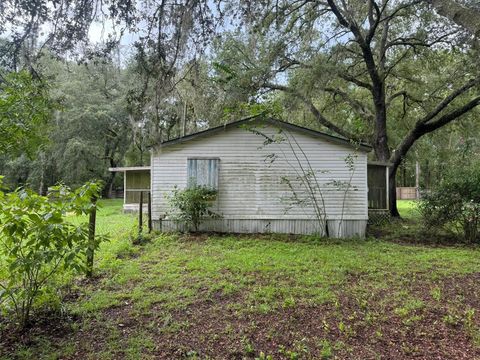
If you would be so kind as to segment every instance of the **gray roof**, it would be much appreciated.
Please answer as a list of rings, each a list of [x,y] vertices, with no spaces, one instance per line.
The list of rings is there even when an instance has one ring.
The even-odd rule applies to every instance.
[[[163,147],[186,142],[198,138],[211,135],[222,132],[228,129],[251,123],[256,123],[260,122],[283,128],[290,130],[296,131],[334,143],[347,146],[368,152],[372,150],[371,146],[365,143],[355,144],[349,140],[341,137],[331,135],[318,131],[303,127],[273,118],[262,118],[255,116],[228,123],[202,131],[181,137],[162,142],[160,145]]]

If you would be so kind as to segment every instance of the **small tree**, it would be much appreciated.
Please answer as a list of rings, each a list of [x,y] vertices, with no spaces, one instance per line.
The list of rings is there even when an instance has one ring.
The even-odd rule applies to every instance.
[[[14,313],[20,326],[25,327],[29,322],[31,314],[40,295],[53,289],[53,280],[55,276],[63,271],[69,271],[80,272],[85,270],[85,258],[87,250],[91,245],[88,240],[88,229],[86,225],[76,225],[69,221],[67,216],[72,213],[78,215],[87,214],[90,210],[92,205],[91,198],[99,193],[100,189],[99,183],[91,182],[74,191],[62,185],[53,188],[53,192],[47,197],[39,195],[30,190],[22,188],[10,193],[4,193],[0,191],[0,264],[0,304],[6,313]],[[99,239],[94,246],[98,247]]]
[[[215,199],[217,194],[217,190],[204,186],[194,185],[185,189],[179,189],[175,187],[170,197],[169,201],[172,208],[174,209],[173,218],[184,223],[187,229],[193,228],[197,232],[203,219],[208,218],[215,218],[220,216],[210,209],[212,203]]]
[[[429,192],[423,194],[419,207],[423,220],[427,227],[441,227],[456,233],[462,233],[466,241],[473,242],[479,239],[480,231],[480,165],[478,164],[461,169],[452,170],[444,179],[444,180]]]

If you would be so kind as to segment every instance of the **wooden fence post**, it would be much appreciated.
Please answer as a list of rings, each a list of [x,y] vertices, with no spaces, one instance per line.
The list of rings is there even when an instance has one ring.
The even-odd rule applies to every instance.
[[[142,232],[143,224],[143,191],[140,191],[139,211],[138,224],[138,230],[139,236]]]
[[[152,229],[152,221],[151,200],[151,191],[149,191],[148,194],[148,232],[151,233]]]
[[[96,213],[97,205],[96,207],[97,199],[94,195],[91,200],[92,202],[92,207],[90,211],[89,218],[89,222],[88,245],[87,250],[86,257],[87,255],[86,264],[86,277],[92,277],[93,273],[94,251],[95,247]]]

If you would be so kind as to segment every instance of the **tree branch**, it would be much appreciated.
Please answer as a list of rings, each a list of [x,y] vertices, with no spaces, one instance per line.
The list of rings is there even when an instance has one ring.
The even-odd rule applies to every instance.
[[[346,74],[338,74],[338,76],[342,79],[346,81],[348,81],[360,87],[362,87],[369,90],[370,91],[372,91],[373,88],[372,85],[366,82],[364,82],[350,75]]]
[[[335,0],[327,0],[327,3],[341,25],[349,29],[355,37],[361,46],[365,45],[365,39],[364,39],[359,27],[358,27],[354,21],[351,21],[345,17],[344,16],[334,1]]]
[[[409,38],[399,37],[394,39],[386,44],[385,49],[388,49],[395,46],[407,46],[415,48],[416,47],[432,47],[432,46],[442,42],[448,42],[448,37],[457,33],[458,33],[458,29],[453,31],[449,32],[442,35],[430,42],[425,41],[414,37],[407,37]]]
[[[369,20],[370,28],[367,35],[366,39],[366,43],[369,44],[372,40],[375,34],[377,28],[380,22],[381,12],[380,8],[378,6],[375,1],[376,0],[369,0]],[[375,12],[375,17],[374,19],[373,12]]]
[[[377,107],[383,107],[379,99],[383,96],[383,83],[378,71],[376,63],[370,45],[364,38],[360,29],[354,21],[348,21],[343,15],[333,0],[328,0],[328,3],[341,25],[350,29],[362,51],[364,61],[372,83],[371,90],[375,100]],[[373,38],[374,33],[372,35]]]
[[[387,108],[389,108],[394,99],[395,99],[398,97],[403,96],[404,99],[411,99],[413,102],[420,103],[423,101],[415,98],[409,94],[408,93],[406,90],[403,90],[393,94],[387,99],[386,103]]]
[[[463,106],[452,111],[442,116],[436,120],[428,122],[423,124],[422,128],[425,132],[423,133],[428,133],[433,131],[445,125],[454,120],[473,109],[480,104],[480,96],[478,96]]]
[[[387,16],[381,19],[380,22],[387,21],[388,21],[396,17],[397,16],[402,16],[398,13],[405,9],[409,7],[423,3],[426,0],[416,0],[409,3],[405,3],[399,6],[394,10]]]
[[[432,111],[426,115],[423,119],[419,120],[419,123],[425,124],[431,120],[436,116],[443,110],[454,100],[459,96],[476,85],[480,84],[480,77],[475,78],[469,81],[463,86],[453,92],[448,96]]]
[[[373,121],[375,117],[373,113],[362,104],[362,103],[351,97],[345,92],[338,89],[325,87],[327,88],[322,88],[323,91],[331,93],[339,96],[343,99],[350,105],[352,109],[358,113],[360,115],[364,117],[369,121],[371,122]]]
[[[314,116],[318,123],[323,126],[348,139],[356,141],[362,141],[358,137],[347,131],[339,127],[325,117],[317,108],[312,101],[293,89],[289,87],[282,85],[271,83],[265,83],[264,87],[274,90],[282,91],[290,94],[296,97],[304,103],[309,109]]]
[[[415,126],[403,140],[392,155],[390,161],[393,165],[394,168],[398,167],[404,157],[415,142],[417,140],[424,135],[438,129],[459,118],[473,109],[480,104],[480,96],[478,96],[473,99],[464,105],[442,116],[435,121],[426,123],[421,120],[417,122]]]

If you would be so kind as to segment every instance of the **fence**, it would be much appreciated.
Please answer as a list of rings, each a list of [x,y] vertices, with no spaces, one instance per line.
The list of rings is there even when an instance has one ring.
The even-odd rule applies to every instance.
[[[419,198],[419,193],[417,188],[415,187],[397,187],[396,190],[396,196],[397,200],[414,200]]]
[[[122,200],[124,197],[124,192],[123,188],[118,188],[116,189],[112,189],[109,195],[110,198],[119,199],[121,198]]]

